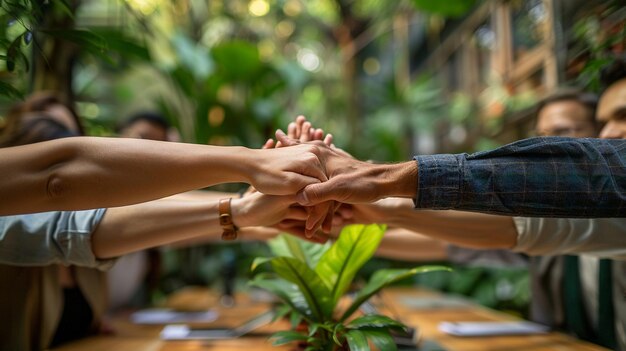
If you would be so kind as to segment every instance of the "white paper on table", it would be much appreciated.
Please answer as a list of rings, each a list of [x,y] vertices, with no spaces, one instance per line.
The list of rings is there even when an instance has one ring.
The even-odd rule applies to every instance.
[[[147,309],[145,310],[141,310],[131,314],[130,318],[133,323],[138,324],[160,324],[183,323],[206,323],[215,321],[219,314],[213,310],[188,312],[189,311],[179,311],[168,309]]]
[[[509,335],[543,334],[549,331],[549,328],[543,325],[526,321],[514,321],[512,322],[441,322],[439,325],[439,330],[445,333],[457,336],[486,336]]]

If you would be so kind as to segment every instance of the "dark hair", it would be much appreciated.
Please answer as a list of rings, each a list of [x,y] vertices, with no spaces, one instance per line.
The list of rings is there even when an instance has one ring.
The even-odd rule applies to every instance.
[[[626,78],[626,56],[619,56],[613,60],[610,64],[602,69],[600,73],[600,82],[603,90],[605,90],[612,85],[617,82],[621,80]]]
[[[595,124],[595,113],[598,102],[598,98],[595,94],[583,92],[582,90],[575,88],[561,88],[541,100],[535,107],[535,116],[537,118],[542,109],[551,104],[557,102],[572,101],[577,102],[587,108],[588,112],[588,118]]]
[[[21,124],[17,130],[3,138],[0,139],[0,147],[5,147],[25,145],[40,142],[74,136],[79,136],[80,134],[75,131],[69,129],[64,125],[43,112],[36,112],[26,121]]]
[[[17,103],[10,108],[7,114],[7,121],[5,129],[9,132],[14,131],[20,123],[21,117],[26,114],[33,112],[45,112],[50,107],[56,105],[61,105],[68,109],[77,125],[79,134],[84,135],[85,134],[83,126],[77,113],[74,109],[62,100],[55,92],[44,91],[34,93],[28,97],[22,102]]]
[[[72,136],[84,135],[84,131],[76,111],[66,104],[55,94],[51,92],[37,92],[28,97],[25,101],[14,104],[9,110],[6,117],[6,122],[0,130],[0,147],[16,146]],[[78,132],[69,129],[57,121],[46,112],[47,108],[55,105],[61,105],[67,108],[70,112],[78,128]]]
[[[166,131],[172,126],[160,113],[151,111],[141,111],[143,112],[138,112],[132,115],[125,122],[119,126],[118,131],[119,132],[129,127],[137,122],[142,121],[146,121],[157,125],[162,128]]]

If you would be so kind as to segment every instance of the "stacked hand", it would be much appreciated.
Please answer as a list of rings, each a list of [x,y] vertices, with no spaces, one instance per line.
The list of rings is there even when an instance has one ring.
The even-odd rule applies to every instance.
[[[272,174],[269,168],[277,167],[275,185],[265,178],[260,183],[271,188],[266,190],[278,194],[270,186],[283,187],[286,195],[288,189],[297,188],[295,198],[289,199],[303,206],[303,210],[307,215],[305,221],[301,218],[284,218],[277,226],[281,229],[310,238],[321,228],[323,232],[330,233],[334,215],[341,203],[348,204],[361,204],[372,203],[385,197],[413,197],[416,188],[417,176],[417,165],[413,162],[389,165],[379,165],[357,160],[332,144],[332,135],[325,135],[321,129],[316,129],[301,115],[288,128],[288,135],[278,129],[276,133],[277,141],[269,140],[264,144],[264,149],[272,149],[263,151],[267,157],[261,161],[264,175]],[[350,213],[350,207],[344,206],[339,213]],[[281,160],[272,160],[271,157],[285,157]],[[293,178],[290,183],[286,183],[288,178]],[[364,206],[363,210],[367,211],[368,207]],[[263,193],[264,189],[256,188]],[[295,208],[293,203],[290,208]]]

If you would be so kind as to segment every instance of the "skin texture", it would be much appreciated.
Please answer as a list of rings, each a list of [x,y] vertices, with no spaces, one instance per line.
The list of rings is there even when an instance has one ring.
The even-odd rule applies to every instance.
[[[621,79],[609,87],[600,98],[596,117],[597,117],[598,122],[605,124],[600,134],[600,137],[606,139],[622,139],[626,138],[626,79]]]
[[[287,148],[259,150],[236,147],[223,147],[160,142],[145,140],[83,137],[74,137],[21,146],[0,149],[0,160],[2,160],[3,180],[0,184],[0,215],[4,215],[55,210],[73,210],[120,206],[152,200],[177,193],[221,183],[236,182],[247,182],[261,192],[276,195],[294,194],[308,184],[320,182],[327,179],[318,157],[319,149],[316,145],[299,145]]]

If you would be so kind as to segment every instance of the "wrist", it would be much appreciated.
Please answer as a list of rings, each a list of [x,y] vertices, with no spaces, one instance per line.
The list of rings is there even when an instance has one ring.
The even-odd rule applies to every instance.
[[[246,198],[233,198],[231,201],[231,206],[232,220],[235,225],[239,228],[247,227],[252,226],[249,220],[249,216],[247,206],[247,202]]]
[[[257,173],[260,155],[257,150],[239,146],[229,147],[232,148],[232,158],[229,162],[229,166],[232,170],[234,176],[238,182],[243,182],[248,184],[252,184],[252,175]]]
[[[414,161],[411,161],[402,163],[386,165],[382,188],[383,192],[381,198],[392,197],[413,198],[416,196],[418,180],[417,163]]]

